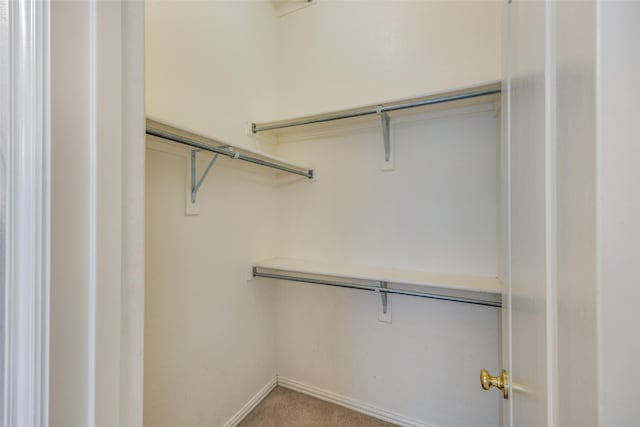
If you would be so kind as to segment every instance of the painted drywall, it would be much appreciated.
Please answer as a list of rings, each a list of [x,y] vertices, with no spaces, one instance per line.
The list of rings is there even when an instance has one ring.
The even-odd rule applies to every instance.
[[[234,416],[258,391],[275,378],[275,286],[261,286],[247,282],[254,259],[276,256],[276,182],[271,170],[220,158],[197,194],[200,216],[185,216],[186,158],[188,151],[158,141],[147,149],[146,240],[144,422],[148,427],[201,426],[221,426]],[[248,136],[250,118],[264,110],[271,111],[277,98],[275,72],[276,20],[269,2],[152,2],[146,4],[146,89],[148,114],[240,145],[255,146]],[[199,174],[211,157],[202,154]]]
[[[640,295],[638,280],[640,273],[638,242],[640,238],[640,201],[637,196],[637,184],[640,180],[637,161],[640,156],[640,132],[638,127],[640,88],[637,77],[640,73],[640,60],[636,44],[640,37],[640,27],[636,24],[640,18],[640,2],[599,2],[597,6],[597,41],[599,62],[597,71],[598,127],[597,158],[597,201],[599,301],[599,344],[600,426],[636,425],[640,424],[640,408],[637,403],[637,387],[640,380],[640,370],[636,367],[640,356],[640,334],[637,305]]]
[[[274,256],[276,239],[275,182],[271,174],[256,166],[250,167],[229,161],[219,160],[198,193],[200,216],[184,216],[186,153],[172,152],[158,148],[158,143],[147,149],[147,190],[145,328],[145,366],[144,423],[148,426],[166,427],[180,425],[204,426],[224,424],[267,383],[275,377],[275,287],[248,282],[252,260]]]
[[[280,138],[279,155],[311,165],[318,171],[317,181],[283,184],[279,193],[279,254],[285,257],[496,277],[496,119],[492,104],[392,120],[391,138],[395,156],[395,171],[381,171],[380,166],[383,150],[379,124],[374,117],[366,126],[333,125],[331,131]],[[477,374],[483,367],[498,372],[499,309],[392,295],[392,324],[378,321],[379,295],[356,291],[282,282],[278,286],[277,331],[279,376],[353,398],[370,405],[420,421],[424,425],[451,426],[495,426],[498,422],[498,395],[481,391]]]
[[[488,110],[438,114],[405,121],[395,119],[391,138],[395,153],[395,171],[381,172],[382,136],[375,118],[367,125],[331,124],[333,130],[282,135],[279,155],[311,164],[318,171],[318,182],[282,186],[280,194],[280,256],[319,259],[416,269],[496,276],[496,166],[496,123],[492,108]],[[477,383],[479,368],[498,370],[498,311],[392,296],[392,324],[378,322],[378,297],[357,292],[281,282],[278,291],[278,376],[340,394],[429,424],[445,426],[498,425],[498,397],[481,391]],[[501,36],[500,11],[498,2],[325,2],[280,18],[279,49],[280,114],[287,117],[375,103],[501,79]]]
[[[253,118],[277,114],[278,95],[276,83],[277,55],[277,21],[270,3],[263,1],[152,1],[146,2],[146,110],[148,116],[171,122],[235,144],[254,146],[254,141],[249,136],[251,129],[250,123]]]
[[[375,103],[493,81],[499,81],[501,77],[501,41],[500,2],[479,0],[463,1],[325,1],[320,0],[317,4],[279,18],[279,75],[282,116],[294,116]]]
[[[378,305],[375,295],[261,280],[247,281],[252,261],[279,255],[315,259],[340,259],[394,267],[496,276],[496,125],[493,106],[475,107],[468,110],[394,120],[392,135],[397,170],[381,173],[382,141],[377,120],[360,122],[355,129],[338,125],[335,132],[307,136],[304,141],[280,145],[279,154],[314,165],[320,177],[314,183],[286,177],[275,180],[269,171],[220,159],[198,193],[200,216],[184,216],[186,152],[156,141],[149,143],[147,154],[145,424],[149,426],[222,425],[276,374],[434,425],[449,427],[466,425],[495,426],[498,422],[498,398],[479,389],[478,369],[498,370],[498,313],[495,309],[392,297],[393,324],[377,321]],[[267,2],[148,2],[146,9],[147,114],[238,144],[270,149],[271,136],[247,136],[250,122],[408,96],[499,79],[498,10],[494,3],[470,2],[469,10],[441,2],[322,2],[278,19]],[[439,24],[433,34],[463,27],[476,38],[426,44],[425,21]],[[378,41],[386,43],[387,55],[380,58],[372,47]],[[375,42],[350,36],[370,33]],[[295,47],[306,40],[302,52]]]

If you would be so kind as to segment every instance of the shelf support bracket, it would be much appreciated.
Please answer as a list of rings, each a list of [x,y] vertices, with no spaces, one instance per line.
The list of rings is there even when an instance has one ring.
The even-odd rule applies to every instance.
[[[382,107],[380,104],[377,108],[377,113],[380,117],[382,126],[383,136],[385,155],[385,162],[390,162],[390,119],[387,113],[382,111]]]
[[[383,314],[387,314],[388,306],[388,293],[386,292],[382,292],[379,290],[376,292],[380,292],[381,300],[383,308]],[[380,289],[384,288],[384,289],[388,288],[388,282],[384,281],[380,281],[379,283],[378,281],[378,288]]]
[[[197,180],[196,179],[197,159],[196,155],[199,150],[191,150],[191,203],[196,203],[197,193],[211,169],[220,155],[216,153],[209,163],[204,172],[202,176]]]

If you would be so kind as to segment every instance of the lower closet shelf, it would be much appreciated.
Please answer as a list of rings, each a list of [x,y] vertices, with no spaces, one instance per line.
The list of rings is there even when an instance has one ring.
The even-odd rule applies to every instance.
[[[253,277],[258,277],[325,285],[377,292],[383,294],[397,294],[488,306],[501,307],[501,283],[497,278],[425,272],[339,264],[284,258],[274,258],[253,264]]]

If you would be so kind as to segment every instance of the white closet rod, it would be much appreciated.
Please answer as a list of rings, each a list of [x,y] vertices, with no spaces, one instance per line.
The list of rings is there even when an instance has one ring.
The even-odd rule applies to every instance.
[[[256,157],[250,156],[244,153],[239,152],[229,145],[212,139],[193,134],[190,132],[148,119],[146,129],[146,134],[192,147],[197,149],[211,152],[226,156],[235,159],[259,165],[302,176],[310,179],[313,178],[313,170],[309,169],[296,169],[292,167]],[[210,145],[215,142],[221,146]]]
[[[272,130],[318,123],[358,117],[370,115],[382,115],[389,112],[450,102],[498,94],[501,92],[500,83],[488,85],[480,87],[476,87],[418,98],[407,99],[371,106],[354,109],[344,110],[323,114],[306,116],[302,117],[284,120],[260,123],[252,123],[252,132],[255,133]]]
[[[456,302],[495,307],[501,307],[503,303],[496,301],[492,301],[430,293],[389,288],[387,287],[387,282],[381,281],[376,281],[377,285],[376,287],[346,282],[321,279],[317,279],[287,274],[277,274],[260,271],[257,267],[253,267],[252,273],[254,277],[258,277],[299,282],[323,285],[377,292],[383,294],[396,294]]]

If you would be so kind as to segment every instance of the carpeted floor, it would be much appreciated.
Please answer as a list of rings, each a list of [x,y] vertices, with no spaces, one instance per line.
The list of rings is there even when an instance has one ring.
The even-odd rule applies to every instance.
[[[243,421],[238,427],[396,427],[396,425],[362,414],[358,412],[281,387],[276,387]]]

